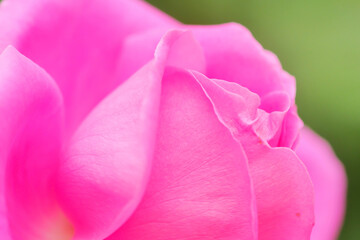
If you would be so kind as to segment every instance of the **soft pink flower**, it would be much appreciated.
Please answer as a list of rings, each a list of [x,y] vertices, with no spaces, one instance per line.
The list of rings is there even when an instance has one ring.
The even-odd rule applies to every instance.
[[[310,239],[312,229],[315,222],[312,240],[334,239],[340,226],[344,208],[345,176],[342,167],[327,145],[308,129],[301,130],[303,125],[295,109],[295,79],[283,70],[277,58],[261,46],[243,26],[234,23],[214,26],[189,26],[181,24],[143,2],[133,0],[77,0],[4,0],[0,8],[0,233],[1,240],[67,240],[143,240],[208,239],[235,240],[239,239],[284,240]],[[293,152],[299,139],[298,149]]]

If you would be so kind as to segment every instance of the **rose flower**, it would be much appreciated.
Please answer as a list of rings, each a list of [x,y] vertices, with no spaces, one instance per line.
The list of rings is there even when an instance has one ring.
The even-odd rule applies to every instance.
[[[295,79],[283,70],[275,55],[263,49],[246,28],[234,23],[211,26],[195,26],[183,25],[142,1],[128,0],[4,0],[0,6],[0,209],[0,235],[2,240],[186,240],[216,239],[221,240],[323,240],[336,238],[343,215],[346,178],[343,169],[328,144],[303,125],[297,114],[295,102]]]

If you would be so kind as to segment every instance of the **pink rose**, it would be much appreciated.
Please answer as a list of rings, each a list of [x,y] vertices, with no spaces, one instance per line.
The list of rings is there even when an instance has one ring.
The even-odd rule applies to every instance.
[[[209,239],[234,240],[240,239],[281,240],[311,239],[316,240],[335,239],[343,218],[345,189],[345,175],[342,167],[327,144],[303,125],[295,109],[295,79],[283,70],[277,58],[261,46],[243,26],[234,23],[214,26],[189,26],[181,24],[143,2],[127,0],[4,0],[0,8],[0,177],[0,240],[68,240],[181,240]]]

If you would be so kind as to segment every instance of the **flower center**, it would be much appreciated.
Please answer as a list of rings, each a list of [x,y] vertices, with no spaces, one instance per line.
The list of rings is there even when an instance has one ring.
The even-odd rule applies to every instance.
[[[63,212],[59,210],[54,214],[53,221],[48,221],[43,223],[42,229],[44,237],[44,239],[59,240],[68,240],[73,239],[74,233],[74,228],[72,224],[68,219],[63,213]]]

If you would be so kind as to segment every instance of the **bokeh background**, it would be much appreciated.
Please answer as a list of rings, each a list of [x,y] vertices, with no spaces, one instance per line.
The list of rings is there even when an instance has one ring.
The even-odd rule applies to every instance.
[[[193,24],[214,24],[228,22],[237,22],[246,26],[263,46],[277,54],[285,70],[295,76],[297,80],[297,103],[299,107],[299,113],[305,123],[329,141],[344,164],[349,178],[347,211],[345,222],[339,240],[360,240],[360,107],[360,0],[319,0],[315,1],[305,0],[288,1],[282,0],[253,0],[249,1],[235,0],[147,0],[152,4],[184,23]]]

